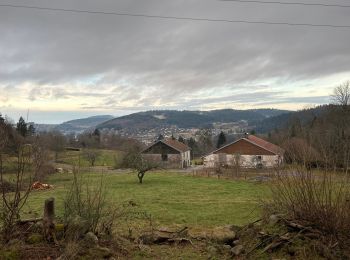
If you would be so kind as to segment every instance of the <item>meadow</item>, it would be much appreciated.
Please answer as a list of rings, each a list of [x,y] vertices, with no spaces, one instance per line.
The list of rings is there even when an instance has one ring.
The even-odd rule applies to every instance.
[[[81,151],[63,151],[65,152],[60,152],[56,161],[65,164],[73,165],[77,166],[79,165],[82,167],[87,167],[91,166],[89,161],[85,158],[84,153]],[[96,159],[95,166],[108,166],[113,167],[118,159],[120,155],[120,152],[118,151],[102,149],[91,149],[94,151],[98,152],[98,155]],[[53,155],[50,156],[53,158]]]
[[[200,228],[231,224],[238,225],[246,224],[257,219],[261,213],[259,203],[263,198],[269,196],[269,190],[266,185],[242,180],[220,180],[212,178],[194,177],[189,173],[181,173],[162,171],[146,173],[143,185],[138,184],[136,173],[122,173],[105,171],[97,173],[79,173],[83,180],[94,186],[98,186],[101,179],[105,185],[108,201],[115,206],[131,201],[141,209],[150,214],[155,222],[160,225],[187,225]],[[73,174],[67,173],[50,175],[46,182],[54,186],[54,188],[46,191],[32,191],[27,204],[23,211],[22,215],[26,217],[41,217],[44,200],[49,197],[54,197],[56,201],[56,214],[59,218],[63,212],[63,201],[72,182]]]

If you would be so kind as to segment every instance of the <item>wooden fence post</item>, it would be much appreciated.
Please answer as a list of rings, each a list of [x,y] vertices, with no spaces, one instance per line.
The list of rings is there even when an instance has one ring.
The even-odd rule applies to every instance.
[[[53,240],[55,244],[58,244],[56,239],[55,232],[55,226],[54,221],[55,217],[54,202],[54,198],[50,198],[45,200],[44,209],[43,226],[44,232],[44,236],[47,241],[49,241]]]

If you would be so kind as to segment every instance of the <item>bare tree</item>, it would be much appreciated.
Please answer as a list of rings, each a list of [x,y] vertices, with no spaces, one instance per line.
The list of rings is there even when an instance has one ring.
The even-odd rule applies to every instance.
[[[45,148],[42,144],[39,139],[36,139],[32,145],[32,158],[33,170],[34,174],[33,175],[33,179],[36,181],[43,181],[43,179],[48,173],[47,168],[49,159],[47,150]]]
[[[6,182],[4,177],[5,173],[3,167],[3,156],[0,152],[0,182],[2,197],[2,213],[1,218],[3,222],[3,226],[2,229],[5,241],[8,241],[13,233],[13,230],[15,227],[16,222],[20,219],[20,212],[23,207],[26,203],[31,190],[31,177],[30,173],[31,159],[31,145],[20,145],[18,149],[17,156],[16,165],[17,163],[17,169],[14,180],[15,191],[11,194],[8,194],[5,188],[5,182]],[[26,176],[27,173],[30,176]]]
[[[131,168],[137,171],[137,175],[139,180],[139,183],[142,184],[143,180],[143,178],[146,172],[159,167],[157,163],[150,160],[148,160],[142,156],[140,152],[134,149],[132,149],[124,156],[122,164],[123,167]]]
[[[350,105],[350,81],[346,81],[346,82],[340,85],[335,88],[332,97],[333,101],[337,104],[344,106]]]
[[[101,156],[101,152],[97,150],[90,149],[87,149],[83,150],[83,157],[89,162],[91,166],[95,166],[95,163],[97,159]]]
[[[40,137],[46,144],[49,149],[55,152],[55,160],[57,163],[59,153],[63,151],[66,143],[66,139],[64,135],[57,131],[53,131],[45,134],[41,134]]]

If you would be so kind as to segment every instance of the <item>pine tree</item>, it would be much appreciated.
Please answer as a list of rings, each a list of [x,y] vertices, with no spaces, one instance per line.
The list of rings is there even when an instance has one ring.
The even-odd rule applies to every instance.
[[[99,129],[96,128],[93,133],[94,136],[96,136],[100,137],[101,134]]]
[[[28,132],[27,130],[28,134],[28,135],[33,136],[35,133],[35,128],[33,124],[30,124],[28,128]]]
[[[221,146],[226,143],[226,138],[225,134],[221,131],[218,137],[217,146],[217,148],[223,147]]]
[[[179,136],[178,141],[184,143],[185,143],[185,141],[183,137],[181,136]]]
[[[1,113],[0,114],[0,124],[1,124],[5,122],[5,118],[3,117]]]
[[[27,125],[24,119],[22,118],[24,117],[20,117],[20,118],[17,124],[16,129],[17,132],[24,137],[27,136],[28,132]]]

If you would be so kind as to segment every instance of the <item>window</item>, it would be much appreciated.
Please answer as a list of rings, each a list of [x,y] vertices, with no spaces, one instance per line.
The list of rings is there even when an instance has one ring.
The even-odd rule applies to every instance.
[[[168,161],[168,154],[162,154],[162,161]]]

